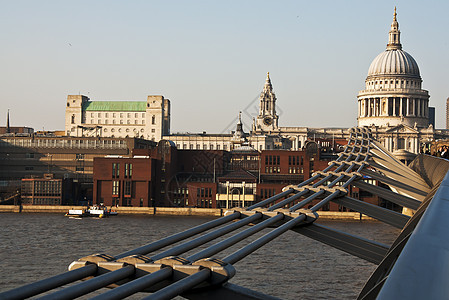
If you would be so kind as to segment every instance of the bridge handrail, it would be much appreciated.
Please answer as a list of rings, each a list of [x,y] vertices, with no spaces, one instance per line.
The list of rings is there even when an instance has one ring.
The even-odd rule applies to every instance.
[[[445,176],[432,200],[414,230],[387,278],[378,296],[378,299],[445,299],[449,294],[449,285],[447,284],[449,255],[449,239],[447,234],[449,226],[449,219],[447,215],[449,212],[449,171]]]

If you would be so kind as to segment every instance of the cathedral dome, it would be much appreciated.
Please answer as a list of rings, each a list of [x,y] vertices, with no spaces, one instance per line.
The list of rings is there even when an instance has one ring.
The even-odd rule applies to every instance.
[[[368,76],[391,75],[402,75],[416,77],[420,77],[419,69],[417,64],[413,57],[409,54],[401,49],[393,49],[391,50],[387,50],[379,54],[372,62],[369,68]]]
[[[358,113],[358,126],[368,126],[389,127],[404,124],[410,127],[427,127],[429,123],[429,115],[428,110],[429,96],[428,91],[421,89],[422,81],[418,65],[413,57],[402,49],[400,38],[399,24],[397,20],[396,8],[395,8],[387,45],[386,50],[379,54],[372,62],[369,68],[367,77],[365,81],[365,89],[359,92],[358,97],[359,110]]]

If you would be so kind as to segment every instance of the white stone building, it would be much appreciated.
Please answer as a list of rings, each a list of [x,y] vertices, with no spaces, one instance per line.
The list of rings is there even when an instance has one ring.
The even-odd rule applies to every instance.
[[[137,137],[144,138],[149,140],[158,141],[165,135],[170,134],[170,101],[162,96],[148,96],[146,101],[91,101],[88,97],[81,95],[68,95],[65,116],[65,132],[67,136],[88,136],[111,137]]]
[[[168,136],[164,136],[164,138],[173,141],[176,145],[178,149],[203,150],[225,150],[230,151],[242,146],[249,146],[256,150],[262,151],[260,150],[275,149],[281,147],[285,144],[279,141],[283,139],[276,135],[250,134],[244,132],[242,121],[240,115],[238,124],[237,122],[236,130],[228,134],[187,133],[183,134],[182,133],[172,134]]]

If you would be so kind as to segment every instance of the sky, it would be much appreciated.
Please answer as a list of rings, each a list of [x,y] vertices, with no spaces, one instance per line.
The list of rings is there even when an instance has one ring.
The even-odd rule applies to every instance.
[[[449,1],[240,1],[121,1],[107,0],[50,1],[0,0],[0,69],[0,126],[4,126],[9,108],[11,126],[25,126],[40,130],[64,130],[65,106],[67,95],[82,94],[93,100],[146,100],[148,95],[161,95],[171,100],[171,132],[193,132],[226,133],[234,129],[239,111],[242,111],[245,132],[250,130],[251,118],[258,115],[258,98],[269,72],[277,99],[279,126],[336,127],[349,127],[356,126],[358,92],[364,88],[364,83],[370,63],[386,46],[394,9],[396,5],[403,49],[411,54],[419,65],[424,88],[430,92],[430,106],[436,107],[436,128],[445,128],[445,107],[448,96],[449,37],[447,31],[449,27]]]

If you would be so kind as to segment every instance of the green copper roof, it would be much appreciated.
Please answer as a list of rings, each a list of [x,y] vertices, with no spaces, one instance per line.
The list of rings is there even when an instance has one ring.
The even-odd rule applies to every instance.
[[[83,110],[88,111],[123,111],[142,112],[146,112],[146,101],[88,101],[83,105]]]

